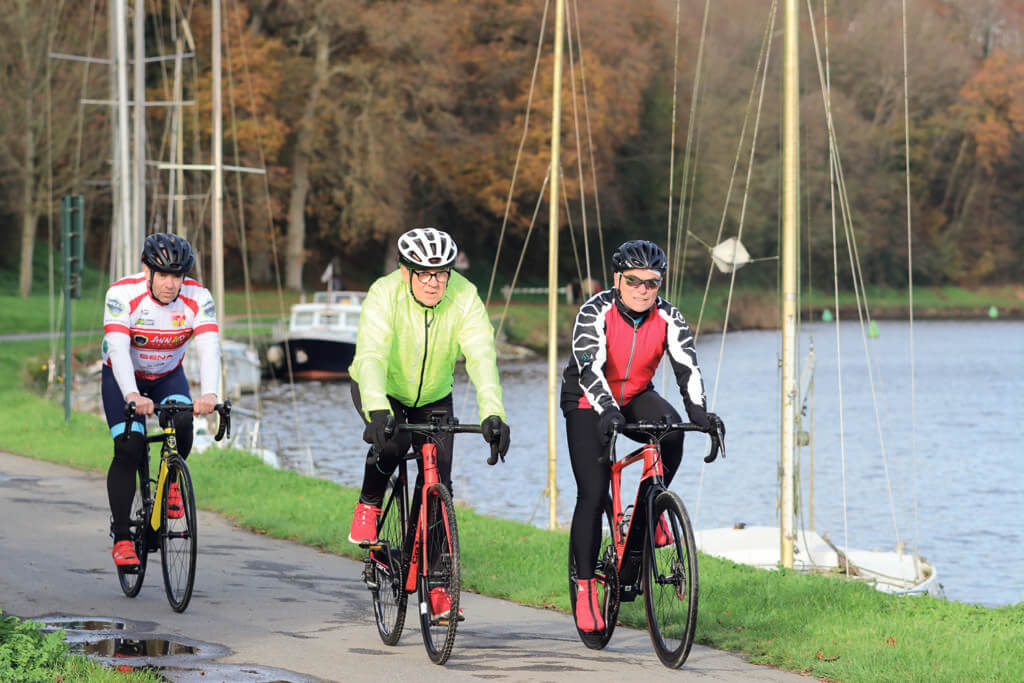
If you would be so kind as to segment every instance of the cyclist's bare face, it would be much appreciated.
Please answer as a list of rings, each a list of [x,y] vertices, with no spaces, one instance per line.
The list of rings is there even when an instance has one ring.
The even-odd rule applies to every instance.
[[[444,295],[450,274],[450,269],[435,269],[411,270],[402,264],[401,269],[403,280],[407,283],[411,283],[412,292],[416,299],[425,306],[430,307],[437,305]]]
[[[167,273],[163,273],[158,271],[151,271],[148,266],[143,265],[147,279],[152,275],[152,292],[155,298],[161,303],[166,305],[175,300],[179,293],[185,275]]]
[[[661,273],[655,270],[631,269],[614,275],[614,282],[624,304],[630,309],[636,312],[648,311],[655,302],[661,283]]]

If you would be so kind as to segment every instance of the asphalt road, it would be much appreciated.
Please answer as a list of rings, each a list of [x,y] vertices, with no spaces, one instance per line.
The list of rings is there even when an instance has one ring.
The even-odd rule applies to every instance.
[[[680,672],[661,666],[645,632],[620,627],[605,650],[593,652],[578,641],[570,616],[463,592],[462,603],[468,620],[460,624],[452,656],[443,668],[430,663],[423,648],[414,606],[410,605],[404,634],[396,647],[383,646],[378,637],[361,577],[362,563],[234,528],[224,517],[199,512],[199,562],[195,593],[185,614],[173,613],[164,596],[158,553],[152,555],[141,594],[133,600],[122,595],[109,554],[108,513],[104,476],[0,452],[0,609],[5,613],[68,627],[68,640],[110,664],[151,665],[172,681],[369,681],[494,680],[527,681],[678,680],[682,675],[716,681],[790,681],[803,677],[752,664],[735,655],[696,645]],[[113,657],[116,651],[149,656]]]

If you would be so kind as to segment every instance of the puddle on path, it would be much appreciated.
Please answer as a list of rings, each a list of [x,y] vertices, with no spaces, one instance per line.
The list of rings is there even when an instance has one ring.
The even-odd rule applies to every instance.
[[[209,660],[230,654],[228,648],[221,645],[148,633],[148,626],[114,618],[71,617],[39,619],[46,631],[64,630],[69,649],[73,653],[91,657],[120,672],[149,671],[176,683],[190,683],[194,681],[226,680],[253,683],[298,683],[314,680],[306,676],[285,670],[257,665],[223,664]]]

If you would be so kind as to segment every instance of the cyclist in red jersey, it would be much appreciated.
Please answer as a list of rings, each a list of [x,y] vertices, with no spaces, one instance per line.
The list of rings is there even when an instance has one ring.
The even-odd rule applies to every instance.
[[[600,541],[601,519],[609,489],[611,463],[598,461],[617,425],[669,416],[674,423],[681,420],[675,408],[654,390],[653,377],[664,355],[668,355],[690,421],[708,430],[713,424],[725,432],[719,417],[707,412],[704,389],[690,329],[677,308],[657,295],[667,268],[665,252],[650,241],[637,240],[624,242],[613,254],[614,287],[596,294],[583,304],[576,317],[572,339],[572,352],[563,376],[561,400],[572,467],[577,484],[577,500],[572,522],[570,543],[577,570],[577,627],[585,633],[604,630],[594,575]],[[670,483],[680,463],[683,449],[683,433],[678,431],[661,441],[666,486]],[[655,540],[659,547],[672,542],[663,518],[657,527]],[[639,443],[647,440],[640,435],[635,435]]]
[[[189,241],[172,234],[155,233],[146,238],[141,259],[143,270],[113,283],[105,295],[102,381],[101,388],[105,413],[114,443],[114,454],[106,480],[112,517],[113,557],[116,567],[134,567],[140,563],[130,538],[130,511],[140,463],[147,455],[145,418],[154,413],[154,403],[175,400],[193,404],[193,414],[210,414],[216,406],[220,371],[219,331],[214,300],[207,289],[187,275],[196,261]],[[199,358],[201,395],[193,402],[181,363],[187,344],[194,337]],[[183,412],[175,417],[179,453],[187,458],[193,439],[192,416]],[[170,484],[168,516],[181,517],[183,509],[177,483]],[[130,426],[125,423],[124,407],[128,402],[136,403],[136,417]]]

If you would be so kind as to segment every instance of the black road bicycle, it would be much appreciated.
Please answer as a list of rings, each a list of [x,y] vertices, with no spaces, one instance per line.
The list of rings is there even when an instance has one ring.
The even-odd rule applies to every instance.
[[[166,594],[171,607],[177,612],[183,612],[188,606],[194,586],[197,552],[197,523],[194,490],[186,462],[178,450],[174,416],[179,413],[193,410],[192,404],[170,401],[153,407],[162,429],[162,434],[146,437],[147,453],[139,468],[139,483],[131,509],[131,538],[140,564],[136,567],[117,567],[121,587],[126,596],[133,598],[138,595],[145,576],[148,554],[159,550]],[[214,407],[220,418],[216,441],[230,435],[230,400]],[[148,445],[156,442],[161,443],[159,472],[156,480],[150,479]],[[168,515],[168,495],[171,483],[176,483],[181,495],[182,510],[174,516]],[[130,429],[135,414],[136,404],[130,401],[125,408],[125,420]]]

